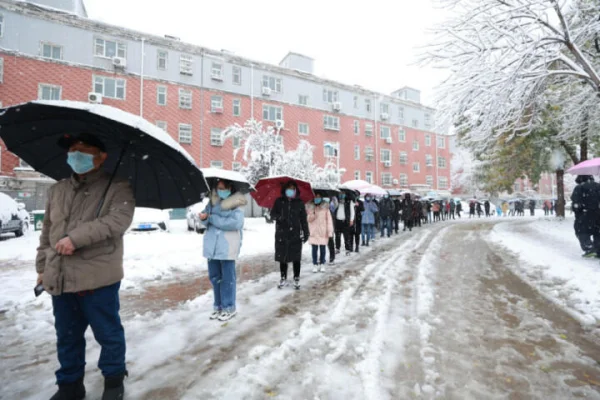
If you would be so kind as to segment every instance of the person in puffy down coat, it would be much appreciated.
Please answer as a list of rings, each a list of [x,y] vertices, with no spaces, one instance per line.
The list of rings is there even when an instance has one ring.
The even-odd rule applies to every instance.
[[[327,246],[329,239],[333,237],[334,233],[333,220],[331,213],[329,209],[329,204],[323,201],[321,194],[316,194],[315,199],[306,205],[306,209],[309,231],[310,231],[309,242],[312,248],[313,272],[325,272],[326,254]]]

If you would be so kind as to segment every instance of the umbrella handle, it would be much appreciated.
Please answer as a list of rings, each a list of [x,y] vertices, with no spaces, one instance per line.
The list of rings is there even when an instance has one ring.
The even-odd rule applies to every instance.
[[[96,218],[98,218],[100,214],[102,208],[105,202],[106,196],[111,185],[116,175],[120,164],[128,147],[129,143],[127,143],[122,149],[117,162],[116,166],[113,171],[110,178],[108,183],[98,204],[96,212]]]

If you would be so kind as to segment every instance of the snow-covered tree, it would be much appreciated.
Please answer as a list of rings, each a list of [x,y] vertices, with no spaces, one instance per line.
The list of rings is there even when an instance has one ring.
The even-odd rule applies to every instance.
[[[437,0],[449,8],[450,19],[435,31],[435,40],[424,50],[423,59],[425,63],[452,71],[449,77],[441,86],[437,96],[438,118],[441,123],[454,123],[458,131],[468,132],[463,139],[482,150],[492,141],[509,131],[514,135],[525,135],[535,130],[540,119],[539,115],[549,105],[548,101],[558,101],[563,106],[578,107],[584,97],[597,104],[597,96],[600,91],[600,49],[597,42],[600,25],[598,14],[600,4],[599,0]],[[568,128],[558,133],[567,143],[573,135],[580,135],[584,128],[585,118],[571,118]],[[558,113],[554,118],[563,119],[566,113]],[[594,117],[598,114],[587,114]]]
[[[265,131],[262,122],[251,119],[245,122],[243,126],[236,124],[227,128],[223,133],[224,139],[239,140],[239,146],[234,151],[234,160],[241,151],[244,164],[241,171],[246,177],[250,183],[255,184],[261,178],[273,175],[273,168],[280,163],[284,156],[284,147],[279,132],[269,125]]]
[[[278,159],[273,168],[272,173],[274,175],[285,175],[311,182],[314,180],[316,166],[313,162],[313,155],[314,147],[307,141],[301,140],[296,149],[286,152],[282,157]]]
[[[315,187],[322,188],[335,188],[339,185],[341,176],[343,175],[346,170],[341,167],[338,171],[336,163],[328,161],[323,167],[318,167],[315,171],[315,175],[313,183]]]

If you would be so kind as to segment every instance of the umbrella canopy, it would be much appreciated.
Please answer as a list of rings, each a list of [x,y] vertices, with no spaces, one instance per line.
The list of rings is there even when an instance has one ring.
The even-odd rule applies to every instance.
[[[66,163],[67,151],[56,143],[67,135],[75,137],[82,133],[93,134],[103,142],[106,147],[108,158],[104,166],[107,171],[130,181],[136,200],[136,206],[164,209],[173,208],[182,208],[201,201],[203,193],[208,192],[208,185],[193,159],[180,145],[165,132],[142,118],[109,106],[69,101],[36,101],[4,109],[0,116],[0,136],[9,150],[21,158],[37,171],[57,180],[69,177],[73,172]]]
[[[247,180],[243,175],[238,172],[215,168],[205,168],[201,170],[211,190],[215,188],[221,179],[230,181],[234,187],[237,191],[244,194],[249,193],[256,190]]]
[[[383,196],[387,194],[387,191],[380,187],[369,183],[363,180],[351,180],[353,181],[348,181],[339,186],[340,189],[347,189],[359,191],[363,195],[370,194],[378,196]]]
[[[315,195],[319,194],[323,197],[330,197],[338,196],[340,192],[339,190],[334,188],[318,187],[312,187],[313,191]]]
[[[584,161],[568,169],[567,172],[574,175],[600,175],[600,158],[595,158],[593,159]]]
[[[294,181],[298,187],[298,191],[297,196],[305,203],[313,199],[314,195],[310,183],[305,181],[287,176],[274,176],[276,177],[263,178],[258,181],[255,187],[256,191],[251,193],[251,195],[255,200],[259,206],[270,209],[274,206],[276,199],[282,196],[282,188],[290,181]]]
[[[395,189],[389,189],[388,192],[389,195],[392,196],[401,196],[402,194],[403,193],[399,190]]]

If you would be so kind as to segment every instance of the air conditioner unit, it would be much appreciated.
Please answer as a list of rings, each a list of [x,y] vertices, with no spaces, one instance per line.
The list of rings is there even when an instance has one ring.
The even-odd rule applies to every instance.
[[[275,124],[276,129],[280,130],[284,128],[284,120],[277,120],[276,119]]]
[[[223,78],[221,74],[213,73],[211,76],[212,79],[218,81],[223,81]]]
[[[392,144],[393,142],[391,137],[387,137],[386,139],[386,143],[388,144]]]
[[[391,167],[391,161],[384,161],[384,166],[387,167]]]
[[[88,94],[88,102],[96,104],[101,104],[102,102],[102,95],[97,93],[91,92],[89,93]]]
[[[388,120],[389,118],[389,114],[387,113],[381,113],[381,119],[384,120]]]
[[[333,104],[332,102],[332,107],[334,111],[340,111],[342,109],[342,105],[341,102],[334,102]]]
[[[219,114],[223,113],[223,108],[219,107],[216,107],[212,109],[213,113],[219,113]]]
[[[393,183],[394,185],[398,185],[399,183],[398,179],[393,179]]]
[[[112,60],[112,62],[115,67],[124,68],[125,68],[127,63],[126,58],[120,57],[113,57]]]
[[[265,96],[270,96],[272,91],[271,90],[269,87],[263,87],[262,90],[262,94]]]

